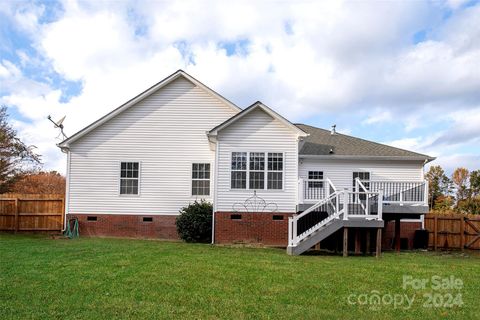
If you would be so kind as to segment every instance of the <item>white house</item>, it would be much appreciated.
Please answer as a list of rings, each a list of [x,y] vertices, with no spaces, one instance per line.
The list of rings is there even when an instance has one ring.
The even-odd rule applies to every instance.
[[[264,244],[288,246],[291,253],[298,254],[335,233],[348,228],[385,229],[385,221],[418,218],[427,211],[427,187],[423,174],[424,164],[434,159],[428,156],[352,137],[302,124],[293,124],[259,101],[243,110],[186,73],[179,70],[64,141],[58,145],[67,155],[66,218],[79,218],[81,235],[91,235],[166,238],[176,238],[175,219],[181,208],[195,200],[204,199],[214,204],[214,242],[259,242]]]

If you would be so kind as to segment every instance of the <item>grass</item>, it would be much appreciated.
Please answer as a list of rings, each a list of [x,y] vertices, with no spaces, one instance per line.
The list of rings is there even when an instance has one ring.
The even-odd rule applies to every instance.
[[[479,295],[480,281],[480,257],[472,254],[437,254],[428,252],[386,253],[378,260],[372,257],[306,256],[293,257],[286,255],[284,250],[276,249],[222,247],[209,245],[140,240],[87,238],[75,240],[54,240],[39,236],[0,234],[0,319],[83,319],[134,318],[253,319],[398,319],[477,318],[480,313]],[[402,289],[403,275],[412,275],[417,278],[446,277],[453,276],[463,280],[463,289],[433,291],[430,286],[422,290]],[[353,294],[371,294],[374,289],[381,294],[416,296],[411,309],[405,310],[406,303],[396,308],[392,305],[353,305],[348,303],[348,297]],[[463,307],[424,307],[423,293],[462,294]]]

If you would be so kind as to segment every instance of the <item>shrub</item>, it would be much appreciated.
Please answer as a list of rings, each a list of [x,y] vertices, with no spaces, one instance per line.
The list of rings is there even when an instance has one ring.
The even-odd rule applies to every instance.
[[[212,216],[213,208],[211,203],[202,200],[199,202],[195,201],[195,202],[181,209],[180,214],[176,219],[176,227],[180,238],[187,242],[198,242],[207,243],[211,242],[212,230]]]

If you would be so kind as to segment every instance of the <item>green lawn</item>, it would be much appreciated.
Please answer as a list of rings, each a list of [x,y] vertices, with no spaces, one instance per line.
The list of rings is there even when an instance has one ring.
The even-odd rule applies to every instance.
[[[450,318],[478,319],[480,312],[480,257],[470,253],[437,254],[423,252],[400,253],[386,253],[378,260],[373,257],[306,256],[292,257],[279,249],[240,248],[143,240],[109,239],[52,240],[42,236],[29,236],[0,234],[0,319],[77,319],[146,318],[245,319],[253,318],[288,319],[347,319],[372,318],[391,319],[398,318],[421,319]],[[433,276],[460,278],[463,282],[463,289],[432,290],[431,285],[422,290],[402,289],[403,275],[429,279]],[[416,296],[410,309],[406,310],[407,302],[396,307],[386,304],[357,304],[361,294],[375,295],[376,291],[382,296]],[[422,295],[434,293],[448,301],[448,294],[455,296],[460,292],[463,303],[461,307],[425,307],[426,298]]]

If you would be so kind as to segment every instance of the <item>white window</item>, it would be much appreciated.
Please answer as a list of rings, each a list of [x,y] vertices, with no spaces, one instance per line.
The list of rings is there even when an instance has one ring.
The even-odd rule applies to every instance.
[[[268,176],[267,189],[283,189],[283,153],[268,153]]]
[[[283,189],[283,170],[284,166],[283,153],[248,152],[232,152],[231,173],[231,189],[266,189],[279,190]]]
[[[139,195],[139,162],[121,162],[120,171],[120,195]]]
[[[352,188],[354,192],[362,192],[365,190],[356,190],[356,178],[358,178],[368,191],[370,188],[370,173],[368,172],[353,172],[353,188]],[[364,200],[366,199],[366,195],[364,194],[359,195],[359,197],[360,200]],[[355,195],[353,197],[355,200]]]
[[[246,189],[247,173],[247,152],[232,152],[231,169],[231,189]]]
[[[257,152],[250,152],[249,163],[249,189],[264,189],[265,185],[265,154]]]
[[[308,187],[311,188],[323,188],[323,171],[308,171]],[[319,180],[317,181],[314,180]]]
[[[210,163],[192,163],[192,195],[210,195]]]

